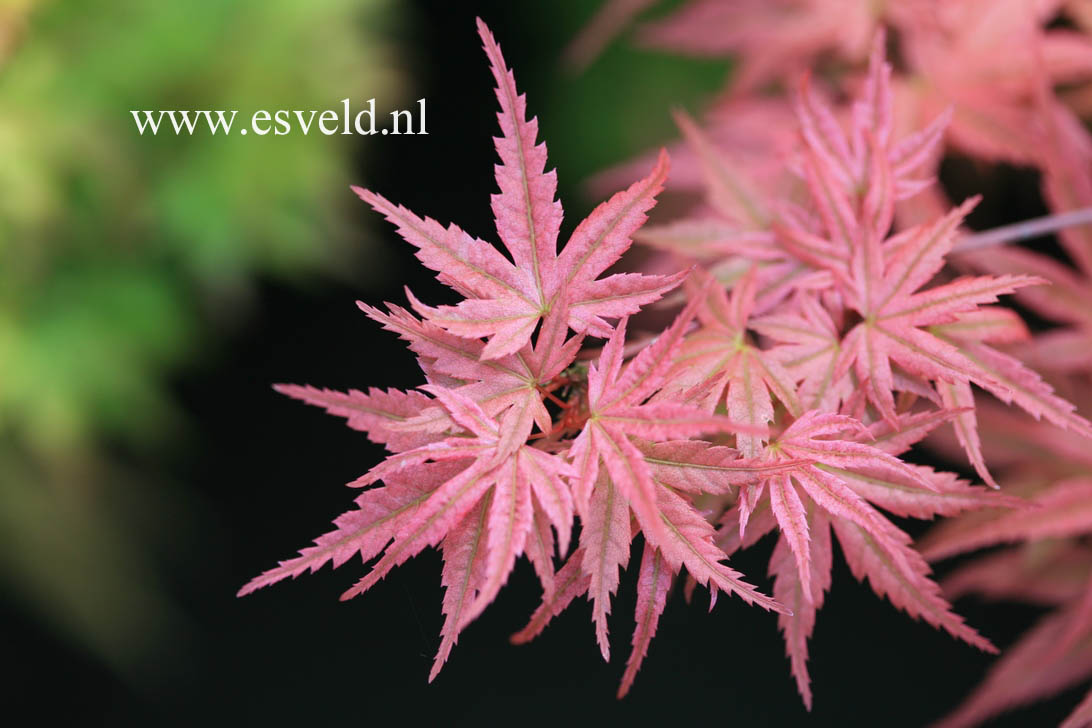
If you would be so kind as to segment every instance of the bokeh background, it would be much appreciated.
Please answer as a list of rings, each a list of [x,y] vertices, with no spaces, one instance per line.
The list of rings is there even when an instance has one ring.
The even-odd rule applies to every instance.
[[[584,183],[592,174],[674,136],[670,108],[698,110],[731,72],[728,63],[673,58],[633,49],[622,37],[580,75],[564,71],[561,52],[594,13],[597,1],[447,3],[441,0],[193,0],[150,3],[139,0],[0,0],[0,646],[5,714],[27,711],[43,724],[135,725],[558,724],[723,721],[736,725],[919,726],[945,713],[979,680],[990,659],[881,603],[840,564],[812,643],[815,711],[806,714],[795,692],[773,616],[723,598],[713,613],[674,594],[633,693],[623,702],[613,699],[632,627],[633,574],[624,579],[613,612],[615,663],[604,665],[593,640],[588,607],[573,607],[529,647],[507,644],[538,602],[530,566],[521,565],[495,605],[467,631],[436,683],[425,684],[441,628],[439,558],[431,551],[399,569],[362,599],[340,604],[336,598],[361,572],[356,562],[237,600],[243,582],[306,544],[352,503],[346,484],[378,461],[380,450],[333,418],[275,395],[272,382],[298,382],[338,388],[419,385],[414,362],[398,341],[358,313],[353,301],[400,301],[406,283],[427,299],[438,291],[402,241],[347,190],[362,183],[415,210],[490,239],[495,98],[473,20],[479,14],[492,26],[540,124],[559,176],[568,232],[594,205]],[[238,108],[241,119],[257,108],[334,108],[346,96],[393,108],[427,98],[428,137],[137,135],[129,109]],[[955,197],[986,191],[976,225],[998,224],[1041,213],[1033,174],[948,160],[944,178]],[[1036,610],[964,601],[958,609],[1002,647],[1033,621]],[[1073,693],[1004,717],[996,725],[1049,725],[1063,718],[1079,696]],[[770,542],[732,562],[762,585]]]

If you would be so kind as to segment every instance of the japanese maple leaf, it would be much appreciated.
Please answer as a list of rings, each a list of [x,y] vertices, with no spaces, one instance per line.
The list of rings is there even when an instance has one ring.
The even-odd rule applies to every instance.
[[[748,338],[747,329],[757,294],[757,271],[753,268],[737,282],[729,295],[723,287],[707,279],[704,296],[699,297],[696,311],[700,324],[698,331],[687,336],[668,375],[672,390],[692,389],[701,392],[700,403],[703,409],[712,412],[725,402],[728,415],[738,422],[764,427],[774,419],[773,394],[795,418],[803,413],[796,394],[795,381],[776,359],[770,358]],[[739,433],[736,445],[743,457],[752,458],[759,452],[765,441],[760,437]]]
[[[371,441],[384,445],[393,452],[413,449],[439,438],[435,434],[394,429],[396,425],[416,416],[433,404],[433,400],[421,392],[370,388],[366,393],[353,389],[345,392],[302,385],[279,384],[274,387],[276,391],[315,406],[324,407],[329,414],[346,418],[349,428],[365,432]]]
[[[868,400],[886,419],[894,416],[894,392],[899,389],[929,396],[921,381],[938,390],[947,408],[964,408],[973,404],[970,382],[980,386],[1006,401],[1013,401],[1037,417],[1042,416],[1059,425],[1090,433],[1089,426],[1032,371],[982,342],[950,336],[940,328],[976,314],[980,306],[1041,280],[1027,275],[966,278],[923,291],[917,291],[940,271],[955,241],[959,224],[973,201],[928,224],[919,225],[887,238],[892,219],[896,185],[892,176],[891,157],[882,153],[876,135],[869,130],[867,192],[854,194],[835,170],[842,166],[828,150],[839,145],[808,141],[805,158],[812,195],[822,215],[825,238],[789,224],[781,228],[790,249],[813,265],[827,268],[836,277],[848,307],[862,318],[843,339],[833,377],[836,382],[852,368]],[[957,420],[957,435],[982,478],[993,484],[980,453],[972,413]],[[826,137],[839,139],[833,130]]]
[[[657,484],[640,448],[630,439],[663,440],[720,431],[760,431],[690,405],[666,401],[646,401],[662,387],[680,339],[693,316],[696,303],[691,303],[668,329],[623,368],[623,346],[627,321],[622,321],[588,372],[587,421],[568,452],[578,475],[573,481],[574,499],[584,522],[584,567],[591,579],[589,588],[599,643],[605,658],[609,655],[606,620],[610,607],[610,598],[618,583],[618,568],[628,560],[630,539],[630,508],[645,538],[662,552],[675,571],[684,563],[695,578],[772,609],[777,605],[738,579],[740,575],[717,562],[724,556],[711,547],[712,527],[682,499]]]
[[[710,586],[713,603],[718,589],[738,594],[747,601],[782,613],[786,609],[741,581],[741,575],[720,562],[728,557],[715,543],[715,529],[694,506],[686,495],[658,481],[655,491],[658,516],[668,528],[668,538],[657,545],[647,534],[637,585],[636,625],[629,658],[617,696],[622,698],[630,688],[653,638],[672,581],[685,565],[692,580]],[[538,635],[555,615],[561,613],[577,596],[586,595],[592,600],[597,637],[604,659],[609,659],[606,619],[610,612],[610,598],[620,584],[618,570],[628,563],[634,526],[629,502],[606,474],[599,473],[583,525],[580,545],[556,574],[554,591],[547,593],[525,628],[511,637],[514,643],[524,643]],[[664,445],[657,455],[667,456],[670,469],[685,468],[708,471],[699,478],[726,476],[734,483],[753,482],[761,470],[780,470],[779,466],[745,463],[734,457],[726,458],[728,449],[690,441],[697,448],[668,456],[678,446]],[[695,454],[695,449],[710,456],[705,458]]]
[[[354,485],[367,485],[421,463],[469,459],[474,461],[465,473],[478,479],[478,483],[458,486],[458,492],[438,501],[436,507],[453,508],[460,513],[466,512],[457,499],[476,500],[474,493],[488,490],[484,483],[498,483],[503,477],[506,489],[519,480],[517,491],[493,494],[494,505],[512,512],[528,510],[532,485],[539,490],[538,497],[551,507],[550,516],[556,516],[558,531],[567,534],[570,526],[572,505],[566,489],[559,479],[561,475],[572,475],[572,470],[561,458],[526,444],[530,431],[529,423],[521,423],[522,412],[511,408],[500,421],[490,417],[471,399],[454,390],[427,384],[423,389],[434,394],[453,420],[466,432],[391,456],[357,481]],[[427,532],[423,527],[421,533],[395,540],[392,549],[398,556],[388,552],[387,558],[379,562],[362,584],[350,591],[349,597],[359,593],[383,577],[388,570],[405,559],[418,544],[415,540]],[[522,530],[509,537],[516,545],[502,555],[512,562],[521,550],[527,530]],[[517,518],[519,528],[525,528],[527,519]],[[518,509],[513,504],[517,496],[521,504]],[[427,520],[423,513],[418,515],[423,521]],[[516,526],[508,523],[509,531]]]
[[[289,577],[294,578],[308,571],[315,572],[329,562],[336,569],[358,553],[365,563],[382,552],[402,524],[411,518],[415,511],[437,488],[464,468],[464,463],[442,462],[417,468],[411,473],[401,473],[388,478],[383,487],[366,490],[354,500],[358,509],[346,512],[334,521],[336,529],[314,540],[316,545],[301,549],[299,556],[283,561],[277,566],[252,579],[237,594],[242,596]]]
[[[987,402],[980,406],[985,450],[991,461],[997,463],[1007,490],[1030,500],[1036,507],[1023,511],[984,511],[949,520],[935,527],[918,545],[928,559],[939,559],[985,547],[1007,544],[1079,540],[1092,533],[1092,459],[1084,439],[1075,433],[1057,432],[1049,427]],[[1092,402],[1086,393],[1079,401],[1086,410]]]
[[[1019,510],[990,509],[968,513],[937,525],[918,544],[925,558],[936,560],[990,546],[996,550],[977,556],[954,571],[941,583],[950,598],[976,593],[993,600],[1025,602],[1047,607],[1053,610],[1009,648],[969,697],[939,724],[945,728],[975,725],[1002,711],[1035,701],[1092,678],[1092,553],[1087,546],[1092,529],[1092,461],[1085,440],[1074,433],[1058,432],[1046,423],[1036,422],[988,402],[978,407],[985,451],[1006,491],[1027,498],[1033,507]],[[1086,698],[1064,725],[1083,726],[1088,708]],[[1092,401],[1086,396],[1078,402],[1086,408]]]
[[[1092,269],[1085,271],[1034,251],[1013,246],[960,254],[956,263],[970,266],[977,270],[997,274],[1030,273],[1046,281],[1049,285],[1026,288],[1014,293],[1016,299],[1042,317],[1058,323],[1058,327],[1038,333],[1033,337],[1013,337],[1008,340],[1020,342],[1009,351],[1038,371],[1060,374],[1068,374],[1092,371],[1092,314]],[[1092,243],[1070,238],[1075,247],[1083,242],[1092,252]]]
[[[767,446],[766,459],[790,465],[785,470],[765,475],[759,484],[743,487],[738,503],[722,520],[724,530],[739,531],[739,537],[723,536],[718,543],[729,552],[776,527],[781,534],[770,565],[776,599],[792,610],[792,618],[782,617],[780,621],[797,686],[808,708],[812,704],[807,665],[807,642],[829,583],[832,557],[830,534],[832,528],[857,579],[868,578],[874,590],[903,610],[983,650],[995,651],[992,645],[953,613],[929,575],[928,565],[910,545],[910,538],[874,508],[874,504],[898,516],[924,518],[991,506],[1011,506],[1019,503],[926,467],[905,464],[895,456],[948,417],[949,413],[902,416],[896,428],[881,422],[869,429],[848,416],[807,412]]]
[[[746,599],[755,597],[750,587],[740,582],[740,575],[720,563],[728,556],[715,542],[716,532],[692,500],[703,495],[726,495],[745,485],[757,483],[760,479],[799,466],[797,461],[770,462],[741,459],[737,450],[698,440],[675,440],[663,442],[635,443],[642,451],[656,485],[657,504],[664,522],[668,526],[670,540],[657,547],[646,537],[637,586],[637,599],[632,647],[618,692],[619,699],[627,694],[646,655],[665,605],[669,588],[683,566],[688,570],[688,584],[707,583],[712,587],[710,609],[716,600],[717,589],[739,592],[741,586],[747,590],[741,595]],[[577,595],[590,591],[597,582],[603,566],[585,555],[598,553],[596,540],[582,545],[578,562],[581,567],[581,580],[568,591],[546,599],[533,616],[527,628],[514,637],[515,642],[526,641],[535,635]],[[782,609],[763,597],[757,601],[767,608]],[[609,492],[598,487],[592,497]]]
[[[684,112],[675,112],[674,116],[684,140],[668,147],[672,162],[672,172],[668,187],[670,191],[696,194],[706,192],[710,218],[721,223],[734,222],[745,228],[762,228],[769,224],[772,204],[784,197],[791,196],[795,180],[784,163],[797,145],[797,120],[792,106],[785,97],[764,97],[723,98],[715,101],[699,123]],[[597,175],[590,186],[595,190],[607,190],[640,178],[656,156],[651,153]],[[656,236],[649,234],[649,225],[638,233],[637,240],[653,242]],[[661,232],[661,226],[652,226],[651,231]],[[695,242],[699,243],[710,236],[700,236]],[[686,237],[679,237],[681,243],[687,243]]]
[[[781,216],[786,214],[801,185],[788,164],[797,136],[798,119],[788,103],[773,108],[754,110],[739,102],[723,109],[733,121],[717,122],[708,132],[683,112],[674,116],[687,144],[676,156],[698,167],[707,204],[687,218],[659,226],[645,226],[636,237],[643,244],[675,254],[686,260],[715,263],[709,271],[724,282],[740,274],[732,270],[757,264],[762,270],[763,285],[757,309],[765,311],[780,298],[765,288],[790,290],[830,284],[823,275],[816,279],[814,270],[783,247],[774,227]],[[756,116],[753,127],[739,124],[738,115]],[[756,149],[764,158],[754,159]]]
[[[582,69],[591,63],[619,32],[627,26],[646,7],[654,4],[657,0],[606,0],[591,20],[572,41],[565,51],[565,60],[571,67]]]
[[[895,120],[895,98],[892,86],[893,67],[886,60],[886,34],[881,30],[874,36],[867,73],[848,110],[848,128],[844,129],[835,110],[825,98],[815,94],[806,74],[794,100],[803,147],[804,175],[815,203],[828,226],[845,211],[839,197],[855,200],[860,209],[873,197],[871,211],[879,222],[891,222],[883,214],[889,198],[904,200],[933,185],[935,180],[927,163],[934,159],[952,113],[943,108],[928,122],[899,138]],[[835,196],[831,197],[830,184],[841,189]],[[887,230],[877,229],[880,236]]]
[[[833,51],[854,61],[866,56],[870,42],[884,9],[866,0],[752,0],[693,0],[668,17],[646,25],[641,32],[641,40],[650,45],[696,55],[734,55],[742,66],[732,80],[733,91],[740,94],[749,93],[768,81],[792,76],[809,67],[821,53]]]
[[[948,521],[935,529],[921,545],[923,554],[929,559],[938,559],[988,546],[1000,544],[1079,536],[1092,533],[1092,475],[1076,475],[1057,480],[1031,500],[1037,507],[1023,511],[982,514],[975,518]]]
[[[996,467],[1005,490],[1027,497],[1036,507],[1023,511],[980,510],[946,522],[931,530],[919,545],[925,557],[936,560],[986,547],[1001,548],[975,558],[956,570],[942,584],[951,598],[973,593],[995,600],[1027,602],[1051,608],[1051,612],[1022,636],[990,670],[981,684],[938,725],[948,728],[974,725],[1004,711],[1048,696],[1092,678],[1092,555],[1086,545],[1092,530],[1092,459],[1081,431],[1061,432],[986,401],[976,407],[984,456]],[[1088,392],[1090,311],[1089,256],[1092,246],[1087,230],[1073,229],[1059,237],[1070,262],[1014,247],[961,254],[958,263],[997,274],[1031,272],[1052,285],[1019,290],[1016,295],[1020,302],[1045,319],[1061,325],[1035,334],[1003,336],[1013,328],[1001,326],[1002,340],[1016,357],[1054,375],[1085,413],[1092,405]],[[1085,170],[1067,177],[1063,172],[1070,165],[1056,164],[1045,183],[1063,205],[1092,200],[1092,184]],[[1092,698],[1086,697],[1062,724],[1070,728],[1089,725]],[[976,343],[965,328],[941,333],[951,340]]]
[[[329,561],[337,568],[358,552],[365,563],[383,551],[400,527],[434,491],[466,468],[467,463],[450,459],[422,463],[411,471],[387,472],[384,486],[367,490],[356,498],[357,510],[347,512],[335,520],[336,530],[316,539],[316,545],[301,550],[300,556],[287,560],[252,580],[239,591],[244,595],[288,577],[295,577],[307,571],[316,571]],[[277,391],[310,404],[325,408],[329,414],[346,418],[349,427],[365,432],[371,441],[384,444],[392,453],[416,452],[442,439],[444,435],[418,431],[393,429],[396,425],[406,422],[435,405],[436,401],[422,392],[372,389],[366,393],[355,390],[345,392],[298,385],[276,385]]]
[[[535,424],[549,431],[552,419],[542,406],[539,385],[573,361],[579,337],[556,346],[564,332],[564,306],[548,314],[537,342],[519,355],[483,361],[478,356],[483,343],[459,338],[394,306],[390,315],[364,307],[369,314],[408,339],[435,383],[423,388],[434,400],[419,392],[339,392],[287,385],[277,389],[350,419],[348,423],[395,453],[353,485],[368,485],[382,478],[386,485],[366,491],[357,501],[359,509],[336,519],[338,528],[292,559],[252,581],[240,594],[333,561],[336,567],[358,552],[365,562],[387,549],[373,570],[346,597],[361,593],[423,547],[440,543],[445,555],[443,582],[447,588],[443,609],[447,617],[431,679],[435,677],[464,626],[495,598],[520,554],[526,552],[548,592],[553,588],[553,527],[562,553],[567,552],[573,520],[573,504],[566,478],[574,473],[562,458],[526,444]]]
[[[444,282],[463,294],[467,299],[453,306],[430,307],[417,303],[414,308],[431,321],[459,337],[489,339],[480,356],[492,360],[516,352],[527,344],[543,316],[558,305],[568,305],[568,323],[574,331],[605,337],[612,330],[604,319],[624,316],[657,299],[679,282],[683,275],[661,276],[621,273],[599,278],[630,247],[632,233],[644,222],[667,175],[667,154],[662,152],[653,172],[598,207],[578,226],[560,254],[556,251],[563,208],[556,200],[556,172],[545,172],[546,145],[536,144],[537,119],[526,120],[526,98],[517,92],[513,73],[506,67],[501,52],[488,28],[479,19],[478,26],[491,65],[501,110],[498,114],[502,135],[494,140],[502,163],[496,166],[496,179],[501,192],[491,198],[498,236],[511,257],[510,261],[493,246],[450,224],[446,229],[432,218],[422,218],[372,192],[354,187],[356,193],[396,226],[402,237],[419,249],[416,256]]]
[[[833,107],[814,93],[806,75],[794,100],[801,143],[795,164],[809,192],[811,207],[784,206],[774,226],[780,245],[797,258],[817,268],[829,270],[842,282],[859,278],[860,272],[852,269],[867,240],[885,240],[892,229],[897,202],[906,200],[931,187],[935,181],[921,167],[934,156],[949,117],[941,112],[928,127],[897,141],[895,137],[893,93],[891,87],[892,67],[885,61],[883,32],[875,38],[867,79],[850,108],[848,129],[844,129]]]
[[[957,3],[934,3],[930,13],[921,13],[900,37],[908,74],[900,85],[900,95],[907,97],[902,107],[907,111],[954,106],[949,143],[980,158],[1002,159],[1019,164],[1042,164],[1041,152],[1049,143],[1043,127],[1044,117],[1067,113],[1051,89],[1057,85],[1087,82],[1092,74],[1092,43],[1086,34],[1048,26],[1057,14],[1059,3],[1030,0],[967,0]]]
[[[933,223],[914,227],[881,243],[873,234],[859,235],[844,269],[838,262],[831,266],[842,282],[847,305],[862,319],[844,336],[834,378],[842,377],[851,367],[869,402],[889,421],[895,416],[894,390],[916,390],[908,377],[929,383],[940,392],[949,408],[973,406],[969,385],[975,383],[1005,401],[1014,402],[1037,417],[1042,416],[1060,426],[1091,434],[1088,423],[1073,412],[1073,406],[1055,395],[1041,378],[1016,360],[980,342],[948,337],[942,327],[974,314],[982,305],[996,302],[999,296],[1039,282],[1038,278],[1022,275],[966,277],[924,290],[917,290],[939,272],[955,240],[957,227],[967,208],[966,204]],[[973,423],[965,418],[957,431],[970,459],[984,479],[992,483],[981,457]]]
[[[946,143],[964,154],[987,160],[999,160],[1040,169],[1044,199],[1056,213],[1092,205],[1088,169],[1092,162],[1092,136],[1077,113],[1087,117],[1087,106],[1070,109],[1061,88],[1078,89],[1086,96],[1092,76],[1092,40],[1083,3],[1039,2],[1035,0],[967,0],[956,3],[933,2],[929,13],[917,13],[917,18],[900,32],[900,46],[907,70],[894,83],[900,100],[898,127],[915,127],[925,115],[947,107],[953,110]],[[1088,271],[1092,260],[1087,243],[1072,243],[1086,234],[1071,230],[1060,237],[1068,252]],[[943,195],[937,192],[924,202],[935,207],[942,203]],[[940,156],[929,159],[931,171],[939,168]]]
[[[557,530],[564,551],[572,524],[572,500],[563,477],[572,475],[572,468],[561,458],[526,444],[528,432],[519,424],[520,410],[510,409],[501,422],[489,417],[474,401],[452,390],[432,385],[423,388],[435,396],[463,433],[392,455],[352,485],[367,486],[383,478],[387,485],[367,492],[358,501],[361,512],[339,518],[337,531],[320,539],[315,547],[250,583],[241,594],[332,560],[339,566],[354,552],[360,552],[365,561],[382,551],[383,555],[367,576],[342,596],[344,600],[366,591],[394,568],[426,547],[444,543],[445,622],[440,649],[430,679],[437,675],[463,627],[481,613],[496,596],[525,548],[547,585],[553,579],[552,548],[527,549],[529,540],[541,538],[552,524]],[[418,479],[418,473],[440,472],[440,477]],[[468,554],[468,538],[477,546]]]
[[[1039,145],[1043,158],[1042,165],[1044,172],[1042,179],[1044,198],[1053,211],[1060,213],[1092,207],[1092,177],[1087,172],[1092,163],[1092,137],[1083,121],[1068,111],[1052,107],[1055,113],[1049,114],[1044,143]],[[1073,264],[1077,274],[1087,284],[1092,275],[1092,231],[1086,225],[1069,227],[1058,232],[1058,240]],[[1089,306],[1086,298],[1080,308],[1087,314]],[[1086,20],[1092,20],[1092,14],[1086,13]],[[1089,30],[1086,23],[1085,34]]]
[[[1090,578],[1079,596],[1067,605],[1046,616],[1009,648],[991,669],[982,683],[956,710],[934,725],[938,728],[969,728],[1007,710],[1087,681],[1092,673],[1092,580]],[[1089,693],[1061,724],[1061,728],[1083,728],[1092,722],[1092,693]],[[1019,569],[1016,573],[1024,574],[1028,569]]]
[[[818,296],[799,291],[788,304],[767,315],[753,319],[749,324],[751,328],[771,341],[780,342],[765,351],[766,358],[778,362],[798,384],[797,391],[799,402],[803,408],[835,413],[854,390],[849,377],[834,377],[841,351],[841,330],[844,324],[845,313],[840,296],[828,296],[821,302]]]
[[[459,391],[461,395],[471,398],[491,416],[499,416],[510,407],[524,412],[522,433],[530,434],[529,425],[533,420],[544,433],[552,428],[551,416],[543,403],[542,387],[573,362],[582,340],[580,335],[564,340],[566,325],[566,307],[557,306],[545,317],[537,340],[516,353],[495,359],[482,359],[484,345],[480,340],[460,338],[427,320],[422,320],[403,308],[388,303],[387,314],[363,303],[357,303],[367,315],[406,340],[431,381]],[[389,423],[386,429],[411,434],[443,433],[453,423],[446,409],[429,400],[410,417],[402,417],[398,423]]]
[[[720,148],[686,116],[678,116],[679,124],[703,169],[709,201],[717,216],[702,216],[642,231],[641,240],[656,247],[706,258],[737,256],[777,270],[783,296],[793,291],[830,287],[816,272],[829,271],[845,280],[853,251],[867,234],[885,239],[892,225],[896,202],[910,199],[934,183],[922,166],[934,156],[949,116],[941,112],[926,129],[897,139],[893,113],[892,69],[884,59],[884,34],[875,37],[866,78],[848,112],[840,113],[805,80],[795,98],[793,128],[801,143],[787,165],[800,176],[794,184],[760,185],[750,178],[751,167],[735,163],[736,150]],[[810,196],[810,207],[793,202],[793,189],[802,182]],[[780,298],[767,294],[761,314]],[[848,129],[844,129],[841,116],[848,119]]]
[[[655,342],[647,346],[627,365],[623,365],[624,319],[588,372],[584,414],[586,421],[568,452],[579,474],[573,480],[575,498],[582,522],[580,545],[555,576],[554,585],[526,628],[512,639],[523,643],[538,634],[552,618],[581,594],[591,598],[597,638],[604,658],[610,658],[607,625],[611,599],[619,584],[619,570],[628,563],[632,539],[640,529],[646,542],[638,590],[638,628],[619,694],[627,692],[649,646],[672,579],[684,566],[693,579],[714,589],[736,593],[746,600],[779,611],[781,607],[742,581],[741,575],[721,562],[727,557],[714,543],[715,530],[690,499],[702,493],[725,495],[769,472],[784,470],[785,465],[743,460],[735,449],[699,440],[673,439],[704,432],[756,430],[675,401],[657,401],[652,397],[661,389],[680,338],[694,315],[693,302]]]
[[[973,593],[995,600],[1030,602],[1053,610],[1010,647],[977,688],[938,725],[948,728],[974,725],[1008,709],[1046,697],[1092,678],[1092,556],[1086,544],[1092,529],[1092,462],[1085,439],[1075,432],[1061,432],[986,401],[976,407],[984,456],[1001,471],[998,477],[1007,491],[1027,497],[1036,507],[1014,512],[991,510],[967,514],[934,527],[918,545],[928,559],[939,559],[987,547],[1003,547],[961,566],[942,583],[951,598]],[[1019,358],[1055,375],[1085,413],[1092,404],[1087,395],[1088,347],[1084,344],[1089,328],[1089,285],[1081,251],[1088,248],[1087,232],[1074,231],[1063,242],[1074,264],[1016,247],[960,255],[959,262],[994,273],[1026,271],[1048,280],[1051,286],[1023,289],[1016,294],[1020,301],[1042,317],[1063,325],[1035,334],[1001,338]],[[1072,728],[1089,725],[1092,698],[1086,697],[1062,725]],[[953,340],[968,339],[966,328],[941,334]]]
[[[914,128],[949,107],[954,110],[948,142],[976,156],[1059,169],[1041,154],[1059,134],[1053,123],[1043,124],[1044,117],[1067,118],[1062,124],[1073,129],[1080,127],[1053,91],[1054,86],[1087,84],[1092,74],[1092,43],[1088,36],[1087,13],[1079,3],[1069,3],[1064,13],[1081,28],[1077,31],[1054,22],[1063,3],[1031,0],[969,0],[957,3],[928,0],[892,0],[881,5],[865,0],[820,1],[816,0],[694,0],[666,17],[644,26],[641,38],[648,44],[689,54],[733,56],[740,66],[729,88],[732,98],[749,101],[757,97],[760,86],[778,82],[786,84],[830,55],[853,64],[863,59],[878,28],[895,29],[905,69],[894,80],[900,98],[898,128]],[[607,3],[601,17],[621,16],[626,0]],[[838,74],[844,63],[830,77],[844,87],[853,74]],[[940,156],[933,156],[928,172],[935,172]],[[1071,159],[1077,149],[1067,142]]]

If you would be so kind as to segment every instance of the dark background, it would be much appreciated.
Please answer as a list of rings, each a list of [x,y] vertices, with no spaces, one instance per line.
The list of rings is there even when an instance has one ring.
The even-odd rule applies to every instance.
[[[225,326],[218,310],[208,310],[206,351],[170,382],[188,423],[168,454],[115,449],[136,468],[156,468],[171,485],[134,517],[150,536],[152,555],[185,618],[168,643],[131,672],[112,670],[25,611],[1,599],[2,650],[11,666],[2,691],[5,715],[29,715],[38,724],[145,725],[565,724],[709,721],[736,725],[920,726],[946,713],[978,682],[992,659],[899,612],[855,581],[840,558],[811,646],[815,708],[809,716],[797,695],[774,616],[725,596],[710,615],[702,592],[691,605],[674,593],[630,697],[613,698],[629,651],[635,574],[625,575],[611,616],[613,661],[604,665],[595,644],[589,606],[580,600],[529,646],[510,646],[507,636],[522,627],[539,597],[530,565],[522,561],[496,603],[466,631],[435,684],[426,683],[441,625],[440,558],[430,550],[399,569],[363,597],[344,604],[337,597],[364,572],[358,561],[236,599],[239,586],[327,530],[331,519],[350,507],[354,493],[343,486],[379,460],[381,451],[337,419],[274,394],[269,384],[293,381],[337,388],[414,387],[421,381],[412,358],[397,339],[357,312],[354,300],[402,302],[404,283],[431,302],[444,296],[390,228],[382,228],[378,249],[338,281],[326,278],[302,286],[260,281],[245,325]],[[560,171],[560,194],[567,211],[563,237],[591,207],[582,178],[640,146],[671,135],[667,107],[677,103],[700,111],[699,93],[716,88],[726,69],[710,63],[674,64],[670,73],[693,73],[685,83],[631,74],[606,90],[596,82],[639,57],[614,50],[583,77],[564,76],[558,69],[559,50],[591,13],[591,4],[417,2],[389,32],[407,49],[415,89],[407,98],[427,98],[430,136],[369,138],[359,181],[416,212],[459,224],[478,237],[493,238],[488,196],[494,189],[492,135],[496,131],[492,81],[472,20],[481,13],[496,34]],[[1003,648],[1034,620],[1036,610],[967,601],[957,607],[970,623]],[[996,726],[1047,725],[1061,721],[1080,697],[1072,692],[996,721]],[[731,563],[768,591],[765,569],[772,543],[767,540]],[[617,106],[637,130],[622,140],[597,111],[601,106]],[[1036,182],[1014,174],[995,200],[1021,201]],[[1016,220],[1034,202],[988,208]],[[964,170],[956,186],[975,187],[975,170]],[[362,224],[372,213],[360,205]],[[904,524],[917,536],[921,524]]]

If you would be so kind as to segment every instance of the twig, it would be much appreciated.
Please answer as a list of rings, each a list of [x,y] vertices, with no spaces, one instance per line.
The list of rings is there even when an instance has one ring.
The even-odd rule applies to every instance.
[[[1065,228],[1087,224],[1092,224],[1092,207],[1066,212],[1028,220],[969,235],[954,246],[953,252],[962,252],[1029,239],[1056,232]]]

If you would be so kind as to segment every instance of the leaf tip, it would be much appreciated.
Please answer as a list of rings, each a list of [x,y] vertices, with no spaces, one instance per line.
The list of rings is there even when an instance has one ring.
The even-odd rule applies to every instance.
[[[657,157],[656,170],[661,170],[665,177],[670,167],[670,155],[666,147],[661,147]]]

